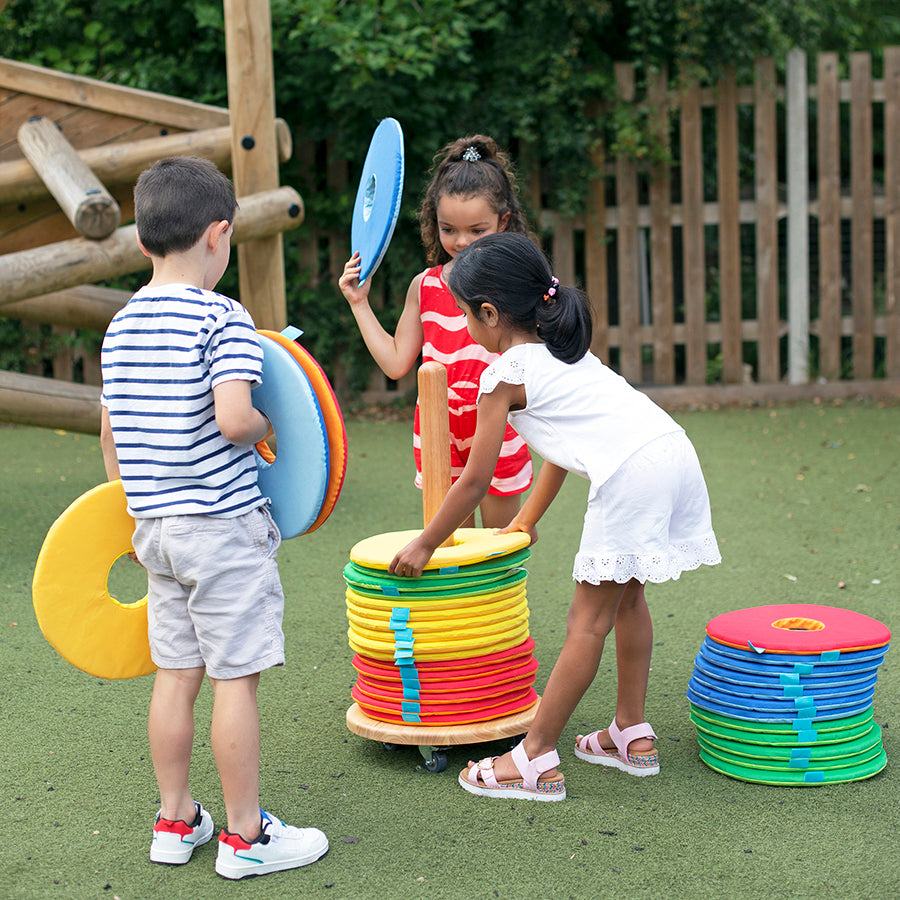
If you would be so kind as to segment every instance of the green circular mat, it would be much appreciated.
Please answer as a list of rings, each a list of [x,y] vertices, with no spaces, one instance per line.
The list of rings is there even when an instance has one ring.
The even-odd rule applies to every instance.
[[[700,758],[708,766],[715,771],[743,781],[780,786],[813,786],[821,784],[840,783],[866,779],[880,772],[886,765],[886,755],[883,749],[877,756],[859,765],[830,769],[779,771],[770,771],[729,763],[708,753],[701,747]]]

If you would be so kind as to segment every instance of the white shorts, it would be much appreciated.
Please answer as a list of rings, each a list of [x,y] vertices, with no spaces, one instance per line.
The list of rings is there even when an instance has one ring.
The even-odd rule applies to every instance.
[[[596,584],[607,581],[624,583],[630,580],[661,582],[679,577],[681,572],[697,568],[702,564],[714,565],[722,561],[712,527],[708,493],[695,450],[684,432],[680,431],[659,437],[636,452],[604,483],[591,493],[585,518],[580,548],[575,560],[573,579]]]
[[[178,669],[205,666],[211,678],[232,679],[255,673],[284,662],[284,637],[282,629],[284,598],[275,558],[282,538],[266,506],[241,516],[230,518],[195,515],[137,519],[132,546],[148,573],[148,630],[152,660],[159,668]]]

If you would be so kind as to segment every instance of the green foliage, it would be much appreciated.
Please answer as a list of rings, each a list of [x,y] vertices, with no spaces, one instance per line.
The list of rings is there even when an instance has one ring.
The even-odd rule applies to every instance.
[[[900,42],[900,14],[885,0],[493,0],[270,0],[277,113],[292,125],[296,142],[314,140],[321,151],[312,172],[295,157],[283,167],[282,180],[303,192],[307,219],[321,231],[348,232],[356,180],[372,130],[381,118],[392,115],[402,123],[405,135],[406,177],[403,208],[389,256],[377,275],[388,296],[382,315],[388,328],[395,324],[409,280],[424,265],[415,214],[435,151],[464,133],[487,132],[512,153],[526,177],[540,166],[543,205],[569,215],[583,211],[591,175],[591,150],[602,140],[610,153],[625,153],[643,165],[666,162],[666,153],[650,126],[648,110],[617,102],[612,66],[617,60],[636,63],[639,97],[648,72],[665,68],[673,82],[692,77],[711,84],[731,65],[743,75],[757,55],[773,54],[780,65],[791,45],[816,50],[873,50],[877,61],[881,46]],[[227,105],[223,3],[218,0],[157,0],[143,7],[126,0],[10,0],[0,14],[0,56],[81,75],[219,105]],[[370,363],[325,259],[319,269],[319,284],[301,265],[291,239],[286,238],[289,312],[325,359],[341,356],[355,386],[363,383]],[[343,160],[353,161],[346,189],[325,189],[327,164]]]

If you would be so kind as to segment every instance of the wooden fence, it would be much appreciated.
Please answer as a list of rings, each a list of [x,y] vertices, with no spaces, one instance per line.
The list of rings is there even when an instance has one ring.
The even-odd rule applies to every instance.
[[[841,78],[838,54],[822,53],[811,63],[800,50],[789,54],[785,78],[778,78],[772,58],[758,59],[752,84],[738,84],[731,74],[713,87],[672,87],[664,74],[652,75],[639,93],[632,64],[615,65],[618,95],[646,113],[672,164],[643,168],[627,157],[605,158],[600,148],[592,161],[598,175],[590,184],[589,212],[571,219],[540,207],[541,175],[522,147],[519,160],[526,199],[537,218],[558,278],[585,287],[595,315],[594,351],[633,383],[649,386],[724,384],[735,396],[774,397],[773,385],[845,385],[873,380],[900,396],[900,255],[900,46],[885,49],[882,77],[874,77],[870,54],[854,53],[845,61],[848,77]],[[349,253],[348,234],[319,232],[311,221],[300,246],[305,268],[315,280],[335,282]],[[330,191],[347,189],[351,167],[324,148],[299,140],[294,150],[311,176],[300,192],[309,197],[320,178]],[[57,326],[51,353],[55,377],[71,379],[73,359],[87,383],[99,382],[95,346],[81,348],[71,330]],[[395,385],[374,368],[367,397],[381,400],[415,388],[414,372]],[[334,373],[337,393],[345,393],[340,371]],[[73,344],[58,354],[59,339]],[[48,364],[35,358],[34,371]]]
[[[712,88],[671,88],[664,73],[650,76],[644,93],[637,94],[634,66],[617,63],[615,74],[620,99],[642,106],[672,164],[642,168],[629,158],[605,158],[601,149],[592,161],[599,176],[590,185],[589,213],[572,220],[544,208],[538,216],[558,278],[585,287],[595,312],[595,352],[634,383],[648,385],[771,384],[900,378],[900,327],[898,237],[900,226],[900,48],[886,48],[882,78],[874,78],[870,54],[856,52],[849,57],[849,78],[839,78],[839,55],[825,52],[815,58],[815,79],[808,79],[809,64],[803,51],[790,52],[784,82],[779,82],[773,58],[758,59],[753,84],[739,85],[732,73]],[[328,277],[336,278],[346,257],[346,236],[332,235]],[[540,176],[523,165],[527,201],[540,196]],[[332,164],[327,177],[334,188],[347,183],[346,169]],[[370,397],[389,395],[384,378],[375,373]],[[323,235],[313,234],[307,249],[311,263],[324,244]]]

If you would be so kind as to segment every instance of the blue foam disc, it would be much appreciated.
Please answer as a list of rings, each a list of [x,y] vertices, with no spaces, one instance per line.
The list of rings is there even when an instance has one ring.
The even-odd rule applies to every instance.
[[[324,419],[314,391],[301,366],[286,349],[261,333],[259,339],[263,352],[262,383],[252,389],[252,404],[267,416],[273,427],[277,444],[274,461],[268,462],[255,451],[260,492],[271,499],[271,514],[285,540],[304,533],[317,518],[324,502],[329,476],[328,440]]]
[[[750,673],[717,665],[708,661],[701,652],[695,657],[695,671],[717,680],[742,687],[744,692],[752,688],[781,688],[787,691],[798,688],[822,689],[840,687],[857,684],[875,679],[877,666],[872,666],[864,671],[852,672],[842,677],[819,677],[815,678],[794,673]]]
[[[404,177],[404,146],[401,126],[394,118],[385,118],[377,126],[370,143],[359,184],[351,221],[351,251],[360,253],[361,265],[359,280],[360,285],[374,273],[381,262],[391,240],[399,213]]]
[[[800,710],[751,709],[745,706],[723,703],[718,699],[696,692],[693,685],[689,684],[687,695],[691,703],[704,710],[737,719],[754,720],[776,723],[790,723],[798,730],[807,730],[820,721],[850,717],[867,709],[871,706],[873,691],[867,694],[859,705],[821,709],[807,708]]]

